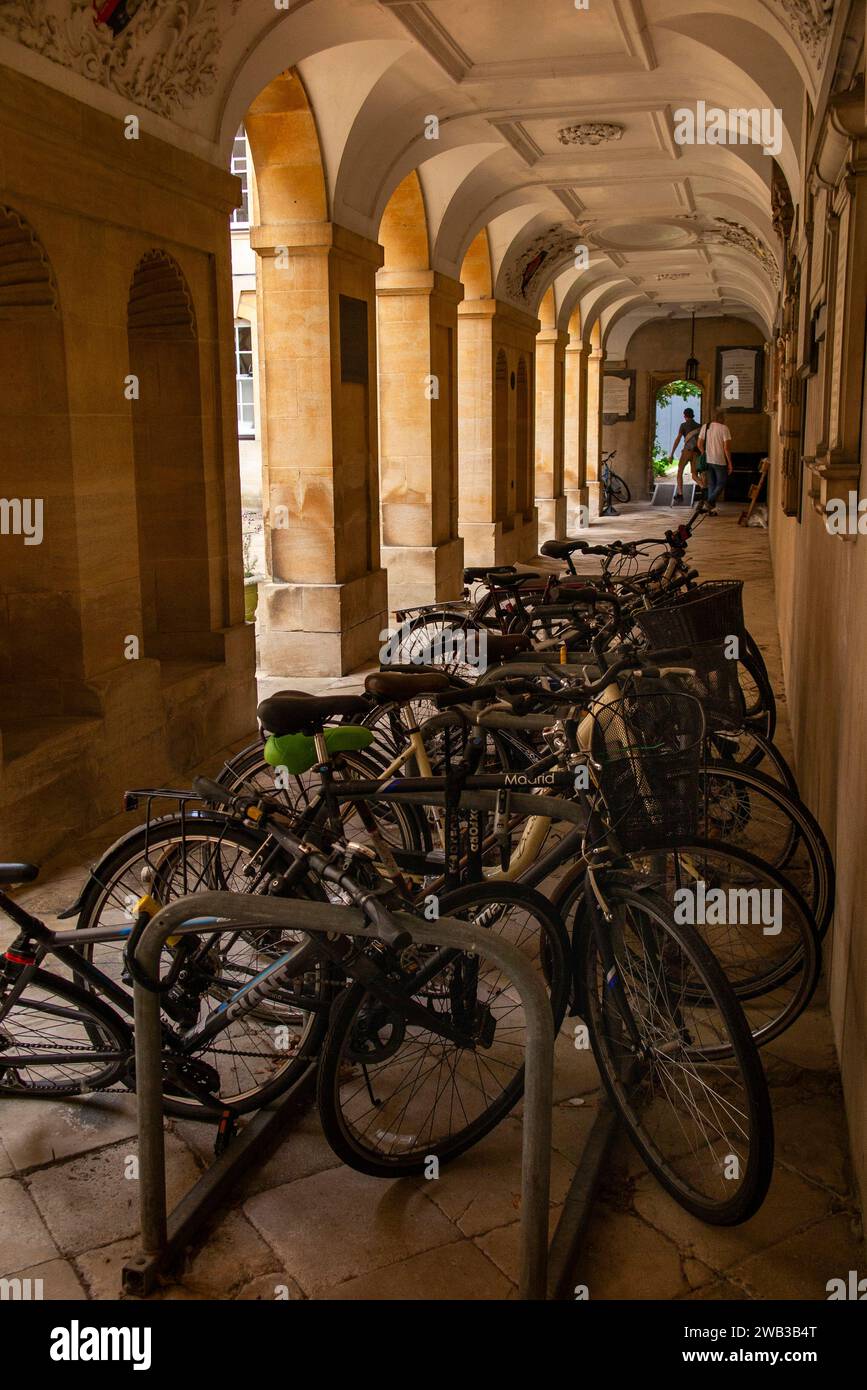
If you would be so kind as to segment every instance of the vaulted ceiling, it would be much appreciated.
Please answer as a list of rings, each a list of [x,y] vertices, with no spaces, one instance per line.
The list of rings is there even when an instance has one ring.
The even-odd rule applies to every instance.
[[[744,314],[769,332],[777,303],[779,244],[770,217],[774,164],[795,203],[808,114],[828,76],[827,58],[846,0],[550,0],[230,0],[148,0],[117,38],[94,25],[88,0],[8,0],[0,9],[0,59],[118,114],[137,110],[155,134],[225,164],[235,131],[254,97],[280,72],[293,67],[301,77],[317,124],[332,220],[374,239],[392,191],[417,167],[426,206],[432,267],[457,278],[466,251],[482,227],[488,230],[496,295],[533,313],[553,284],[559,324],[601,322],[612,350],[649,318],[691,312]],[[775,158],[756,144],[681,144],[676,137],[680,111],[701,103],[726,111],[743,108],[782,112]]]

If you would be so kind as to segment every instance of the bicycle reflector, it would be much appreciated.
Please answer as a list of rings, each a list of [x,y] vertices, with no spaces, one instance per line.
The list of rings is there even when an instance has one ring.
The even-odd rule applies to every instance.
[[[690,532],[688,526],[681,522],[678,527],[678,534],[681,540],[686,541],[690,538]]]

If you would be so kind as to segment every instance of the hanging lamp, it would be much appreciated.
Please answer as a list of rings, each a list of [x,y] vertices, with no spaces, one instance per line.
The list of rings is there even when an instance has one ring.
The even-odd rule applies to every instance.
[[[684,373],[684,380],[695,383],[698,379],[699,369],[699,362],[694,353],[695,343],[695,310],[692,311],[690,356],[687,360]]]

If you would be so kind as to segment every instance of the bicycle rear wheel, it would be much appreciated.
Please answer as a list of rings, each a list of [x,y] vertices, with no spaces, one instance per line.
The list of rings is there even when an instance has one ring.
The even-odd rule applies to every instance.
[[[687,1212],[712,1225],[735,1225],[756,1213],[767,1192],[773,1167],[773,1127],[769,1094],[759,1055],[738,1001],[712,953],[692,928],[675,924],[664,901],[649,893],[605,887],[605,896],[610,915],[604,954],[592,929],[584,937],[585,1016],[602,1080],[638,1151],[664,1188]]]
[[[132,1034],[125,1022],[100,1000],[71,981],[38,968],[17,999],[4,1011],[4,1000],[0,995],[0,1094],[19,1097],[74,1096],[105,1089],[126,1079],[133,1059]]]
[[[411,1000],[454,1025],[473,1017],[477,1041],[464,1047],[387,1007],[361,984],[354,984],[337,1004],[321,1057],[317,1094],[324,1133],[335,1152],[346,1164],[369,1175],[391,1177],[421,1173],[429,1157],[449,1162],[484,1137],[514,1106],[522,1094],[526,1024],[519,989],[504,970],[483,952],[443,952],[441,967],[431,965],[440,954],[437,947],[414,947],[412,964],[423,983],[415,988],[412,973],[405,973],[402,986]],[[557,1027],[562,1020],[567,997],[566,959],[567,945],[561,919],[540,894],[516,884],[469,885],[440,899],[440,914],[474,921],[509,939],[537,964],[546,981]],[[425,967],[434,974],[425,979]]]

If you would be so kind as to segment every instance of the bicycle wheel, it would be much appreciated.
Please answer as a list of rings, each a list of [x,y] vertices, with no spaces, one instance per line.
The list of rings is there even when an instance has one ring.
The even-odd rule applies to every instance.
[[[441,1036],[385,1004],[359,983],[354,984],[337,1004],[321,1057],[317,1094],[323,1130],[335,1153],[349,1166],[375,1176],[394,1177],[422,1172],[427,1159],[452,1160],[481,1139],[511,1110],[522,1094],[526,1025],[519,990],[505,971],[484,953],[441,951],[434,947],[412,947],[413,972],[405,972],[400,986],[410,1000],[465,1032],[471,1019],[474,1042],[466,1046]],[[441,914],[477,922],[516,944],[539,968],[546,982],[557,1027],[562,1019],[567,995],[566,960],[567,945],[561,920],[541,895],[515,884],[469,885],[439,899]]]
[[[769,1186],[773,1163],[773,1124],[768,1090],[758,1053],[742,1011],[719,964],[693,928],[676,924],[663,900],[648,892],[636,893],[607,883],[604,892],[611,919],[605,923],[606,941],[603,956],[593,929],[584,935],[585,1020],[604,1085],[644,1161],[671,1196],[691,1214],[712,1225],[734,1225],[745,1221],[759,1209]]]
[[[625,480],[619,475],[612,471],[609,471],[609,487],[612,499],[624,503],[628,503],[631,499],[631,492]]]
[[[638,892],[648,888],[663,898],[676,919],[695,926],[723,969],[747,1017],[754,1040],[760,1047],[787,1030],[810,1002],[818,981],[821,964],[818,934],[806,903],[779,872],[746,851],[705,840],[671,850],[629,856]],[[576,941],[587,927],[584,921],[583,874],[573,873],[558,895],[557,904]]]
[[[738,660],[738,677],[744,697],[747,725],[753,727],[768,740],[772,742],[776,727],[776,701],[768,673],[760,653],[751,639],[747,638],[744,648]]]
[[[121,1017],[102,1001],[69,980],[39,969],[10,1006],[0,994],[0,1094],[11,1096],[72,1096],[102,1090],[126,1079],[133,1060],[132,1033]]]
[[[716,729],[707,731],[706,744],[708,756],[723,763],[756,768],[797,797],[798,793],[797,781],[791,768],[784,756],[753,724],[745,723],[744,727],[738,730]]]
[[[267,891],[271,878],[288,868],[287,854],[266,835],[217,812],[188,813],[184,820],[173,816],[134,830],[118,841],[95,867],[82,897],[77,928],[110,927],[118,932],[117,940],[78,948],[114,981],[128,984],[123,955],[125,939],[133,923],[132,910],[142,891],[142,870],[147,867],[153,876],[151,895],[163,906],[191,892],[224,891],[254,895]],[[292,1084],[317,1054],[327,1029],[327,1016],[334,990],[332,969],[321,959],[277,996],[235,1019],[194,1057],[211,1070],[210,1081],[218,1102],[244,1111],[260,1107]],[[169,1022],[188,1030],[222,1007],[228,998],[307,935],[300,931],[240,929],[203,941],[186,965],[176,990],[162,1000]],[[173,1093],[172,1108],[184,1114],[201,1110],[201,1104],[191,1096]],[[317,891],[308,883],[307,895]]]
[[[700,837],[743,848],[780,870],[805,900],[821,938],[827,930],[833,911],[835,888],[834,866],[829,846],[816,820],[800,800],[775,782],[750,768],[708,761],[700,772],[701,806],[697,829]]]

